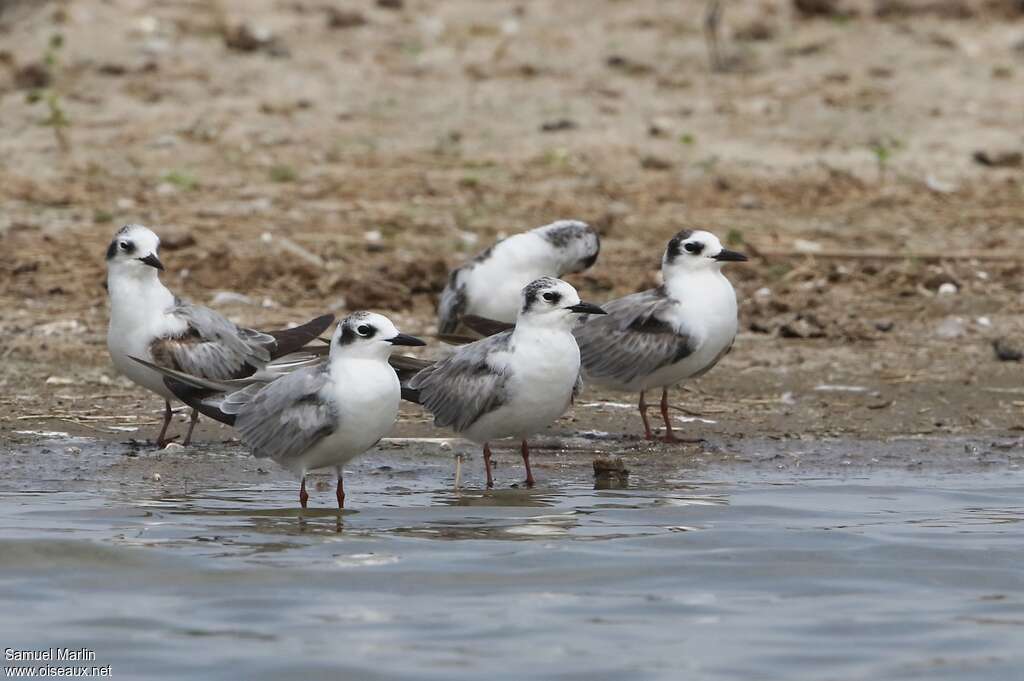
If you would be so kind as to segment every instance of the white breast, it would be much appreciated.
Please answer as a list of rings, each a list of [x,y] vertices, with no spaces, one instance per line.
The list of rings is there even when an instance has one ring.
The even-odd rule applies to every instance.
[[[334,432],[301,457],[293,469],[302,474],[314,469],[332,466],[340,466],[371,448],[392,430],[398,415],[400,399],[400,385],[395,371],[385,362],[372,359],[338,359],[331,364],[331,381],[326,388],[337,407],[340,425]]]
[[[482,417],[463,434],[477,443],[507,437],[525,439],[546,428],[566,412],[570,402],[573,388],[580,370],[579,348],[572,334],[566,330],[534,330],[529,333],[515,333],[511,350],[506,360],[509,371],[506,403],[494,411]]]
[[[131,360],[130,355],[152,362],[150,345],[156,338],[183,332],[186,326],[184,322],[165,313],[174,305],[174,295],[157,281],[155,285],[140,285],[136,280],[120,278],[108,281],[111,306],[107,343],[112,362],[116,369],[135,383],[156,393],[168,400],[176,399],[165,386],[161,375]]]
[[[737,332],[737,306],[735,292],[730,282],[719,271],[709,270],[677,284],[675,294],[681,302],[674,320],[678,328],[689,335],[695,345],[694,352],[675,364],[665,367],[644,378],[639,379],[633,389],[645,390],[650,388],[671,386],[684,380],[701,374],[709,369],[732,344]],[[671,285],[668,293],[674,294]]]

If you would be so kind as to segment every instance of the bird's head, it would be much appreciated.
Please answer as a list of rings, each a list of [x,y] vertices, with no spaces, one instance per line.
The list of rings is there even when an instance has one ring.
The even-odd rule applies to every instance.
[[[106,261],[109,272],[142,277],[155,277],[157,272],[165,268],[158,256],[160,239],[152,230],[138,224],[127,224],[115,234],[106,251]]]
[[[369,357],[387,360],[396,346],[422,346],[426,343],[418,338],[401,333],[390,319],[381,314],[359,310],[350,314],[339,322],[332,337],[331,346],[331,354],[349,357]]]
[[[575,220],[560,220],[533,230],[556,252],[560,274],[576,273],[586,270],[595,263],[600,251],[600,239],[598,233],[587,223]]]
[[[522,291],[523,300],[516,325],[523,323],[547,326],[562,326],[569,329],[576,323],[577,315],[584,314],[605,314],[603,309],[594,304],[582,302],[575,288],[567,282],[551,277],[543,277],[528,284]]]
[[[662,260],[662,272],[666,280],[675,274],[711,269],[719,270],[726,262],[741,262],[749,260],[744,254],[724,248],[717,237],[710,232],[699,230],[682,230],[672,237],[667,246]]]

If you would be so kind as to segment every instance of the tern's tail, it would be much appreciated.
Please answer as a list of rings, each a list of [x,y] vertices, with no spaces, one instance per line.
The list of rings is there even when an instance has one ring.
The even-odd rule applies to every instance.
[[[514,328],[513,324],[475,315],[465,315],[459,319],[458,325],[446,325],[436,336],[439,340],[450,345],[465,345],[476,341]],[[457,333],[459,325],[467,329],[468,333]]]
[[[331,324],[335,318],[333,314],[327,314],[316,318],[302,325],[289,329],[264,332],[275,338],[276,344],[270,358],[275,359],[305,349],[304,347],[318,338]]]
[[[489,337],[515,328],[515,324],[495,320],[475,315],[467,315],[462,318],[462,323],[469,329],[482,337]]]
[[[434,362],[404,355],[393,355],[389,360],[391,365],[397,373],[401,386],[401,393],[402,399],[419,404],[419,390],[409,387],[408,382],[424,368],[431,366]]]
[[[176,397],[188,406],[213,419],[232,426],[235,420],[235,414],[224,412],[220,407],[226,396],[252,386],[261,386],[267,382],[266,378],[255,377],[227,380],[214,380],[193,376],[187,373],[154,364],[136,357],[131,357],[131,359],[163,375],[165,384]]]

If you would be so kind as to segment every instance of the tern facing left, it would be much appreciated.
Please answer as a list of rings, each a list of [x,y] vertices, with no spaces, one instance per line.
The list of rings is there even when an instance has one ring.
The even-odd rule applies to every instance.
[[[173,438],[164,439],[171,417],[170,401],[175,399],[158,372],[132,361],[129,357],[138,357],[154,364],[201,377],[221,380],[242,378],[264,371],[272,361],[297,351],[318,337],[333,321],[333,315],[324,315],[293,329],[265,332],[240,327],[210,309],[181,300],[161,283],[159,274],[164,268],[158,256],[159,237],[142,225],[128,224],[116,233],[107,250],[107,284],[110,303],[110,318],[107,341],[109,353],[115,368],[134,382],[163,397],[165,401],[164,419],[156,445],[161,449]],[[199,414],[194,409],[184,444],[188,445]]]
[[[600,307],[580,301],[577,291],[568,282],[544,276],[522,289],[520,311],[513,329],[457,348],[452,355],[421,370],[408,380],[402,397],[421,404],[434,415],[436,427],[450,427],[459,434],[482,445],[488,488],[493,487],[489,441],[500,438],[513,437],[521,441],[521,452],[526,472],[526,485],[533,485],[528,438],[551,424],[565,412],[578,386],[580,370],[580,350],[571,331],[579,314],[605,314]]]
[[[400,333],[388,317],[370,312],[354,312],[339,323],[332,337],[327,362],[302,368],[268,382],[256,381],[238,390],[238,382],[210,381],[136,360],[166,376],[165,382],[176,397],[206,415],[236,428],[242,440],[257,458],[269,458],[301,477],[300,504],[305,509],[309,500],[305,485],[306,474],[318,468],[335,467],[337,474],[337,500],[340,509],[344,506],[343,464],[372,447],[392,429],[398,415],[401,392],[398,376],[387,362],[395,346],[423,346],[423,340]]]

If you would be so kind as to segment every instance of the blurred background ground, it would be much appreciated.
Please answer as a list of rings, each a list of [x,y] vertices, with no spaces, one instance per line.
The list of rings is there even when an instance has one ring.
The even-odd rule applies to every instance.
[[[997,360],[995,340],[1006,360],[1024,345],[1022,305],[1024,246],[1024,5],[1011,0],[725,1],[709,30],[707,2],[692,0],[493,1],[463,0],[236,0],[216,2],[0,0],[0,404],[0,440],[57,420],[64,429],[122,438],[130,427],[147,437],[158,400],[116,376],[107,360],[103,251],[122,223],[143,222],[163,236],[164,282],[184,296],[216,307],[240,323],[270,328],[322,312],[370,308],[390,313],[405,331],[428,334],[448,268],[503,235],[563,218],[584,219],[601,229],[604,247],[596,268],[572,278],[586,298],[598,301],[653,285],[665,240],[683,226],[707,228],[754,258],[727,271],[741,295],[741,334],[731,355],[676,400],[707,420],[690,426],[697,435],[798,437],[807,435],[1010,434],[1024,425],[1020,363]],[[575,411],[576,427],[636,431],[638,419],[624,408],[591,405],[597,397],[632,403],[634,397],[589,393]],[[429,434],[413,407],[401,432]]]

